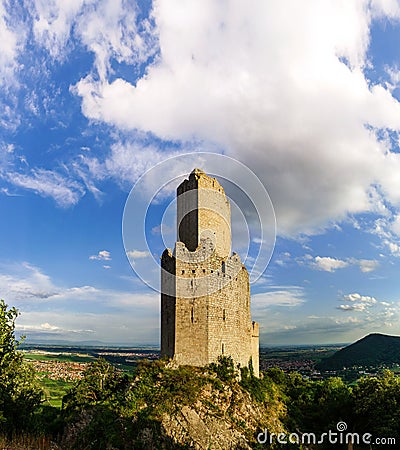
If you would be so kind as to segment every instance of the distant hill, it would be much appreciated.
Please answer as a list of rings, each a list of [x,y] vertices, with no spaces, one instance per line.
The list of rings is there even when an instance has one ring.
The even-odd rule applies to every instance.
[[[387,364],[400,363],[400,337],[374,333],[368,335],[352,344],[338,351],[333,355],[322,360],[316,367],[321,370],[339,370],[345,367],[360,366],[377,366],[381,364]]]

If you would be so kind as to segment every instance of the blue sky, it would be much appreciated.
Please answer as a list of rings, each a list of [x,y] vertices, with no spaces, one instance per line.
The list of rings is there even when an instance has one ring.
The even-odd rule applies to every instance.
[[[123,212],[130,190],[146,171],[175,157],[176,171],[169,178],[141,181],[142,192],[156,194],[159,180],[166,190],[148,212],[146,238],[127,248],[136,269],[145,277],[158,277],[154,269],[162,243],[157,222],[167,208],[163,237],[167,245],[174,245],[172,190],[195,165],[213,166],[202,151],[233,158],[248,167],[261,181],[268,192],[276,213],[276,245],[269,267],[252,287],[252,315],[261,325],[261,344],[350,342],[372,332],[400,334],[400,149],[400,3],[395,0],[303,0],[271,1],[251,0],[242,5],[233,1],[172,1],[72,0],[0,0],[0,296],[19,309],[18,330],[32,340],[101,341],[105,343],[157,344],[159,339],[159,295],[134,274],[125,251],[122,233]],[[245,252],[240,214],[234,216],[234,249]],[[234,171],[228,163],[224,178],[231,181]],[[254,204],[263,204],[264,197],[255,193]]]

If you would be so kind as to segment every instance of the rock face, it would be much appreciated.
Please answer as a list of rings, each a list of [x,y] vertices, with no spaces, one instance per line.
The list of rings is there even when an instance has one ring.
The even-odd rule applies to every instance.
[[[159,430],[144,427],[139,440],[146,449],[166,448],[205,450],[227,450],[252,449],[256,444],[256,435],[267,427],[270,432],[277,433],[285,431],[280,420],[285,413],[284,405],[276,400],[271,400],[268,406],[264,403],[259,403],[252,399],[249,393],[243,390],[236,381],[230,385],[223,385],[218,389],[208,383],[201,391],[195,403],[191,405],[177,405],[173,412],[165,412],[161,417]]]
[[[159,450],[163,449],[232,450],[259,448],[256,438],[261,431],[278,434],[285,431],[283,421],[286,417],[286,409],[282,399],[282,388],[268,376],[257,378],[246,367],[238,373],[231,358],[225,357],[204,368],[184,366],[163,360],[142,362],[130,378],[110,369],[105,364],[95,377],[88,377],[78,384],[65,398],[63,413],[68,419],[61,443],[62,450],[114,450]],[[98,378],[104,380],[99,384]]]

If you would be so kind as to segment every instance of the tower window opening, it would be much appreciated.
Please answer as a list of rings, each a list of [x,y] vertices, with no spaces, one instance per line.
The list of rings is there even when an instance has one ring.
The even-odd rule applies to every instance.
[[[197,272],[194,270],[192,270],[192,274],[195,274]]]
[[[226,267],[225,262],[222,262],[222,273],[225,273],[226,269]]]
[[[222,343],[222,356],[224,353],[224,349],[225,351],[224,344],[224,343]]]
[[[185,270],[182,270],[182,274],[185,274]]]
[[[223,309],[223,321],[227,320],[226,319],[226,311],[227,310]]]
[[[192,306],[191,311],[191,323],[195,322],[194,321],[194,309]]]
[[[206,273],[206,269],[203,269],[203,273]]]

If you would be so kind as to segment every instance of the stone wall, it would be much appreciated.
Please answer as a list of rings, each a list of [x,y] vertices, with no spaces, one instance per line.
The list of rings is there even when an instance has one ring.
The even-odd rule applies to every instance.
[[[183,242],[189,251],[195,251],[199,244],[201,238],[209,238],[213,240],[215,244],[217,255],[224,257],[228,257],[231,253],[231,231],[230,204],[220,183],[214,178],[207,176],[202,170],[196,169],[190,175],[188,179],[183,181],[179,186],[177,190],[177,219],[178,241]]]
[[[220,355],[231,356],[237,366],[248,366],[251,359],[255,373],[258,377],[258,324],[251,321],[249,275],[237,254],[231,255],[230,207],[222,188],[216,180],[196,169],[178,188],[178,223],[180,227],[179,235],[183,242],[177,242],[173,255],[169,249],[162,254],[161,297],[161,354],[172,358],[179,364],[203,366],[216,361]]]

